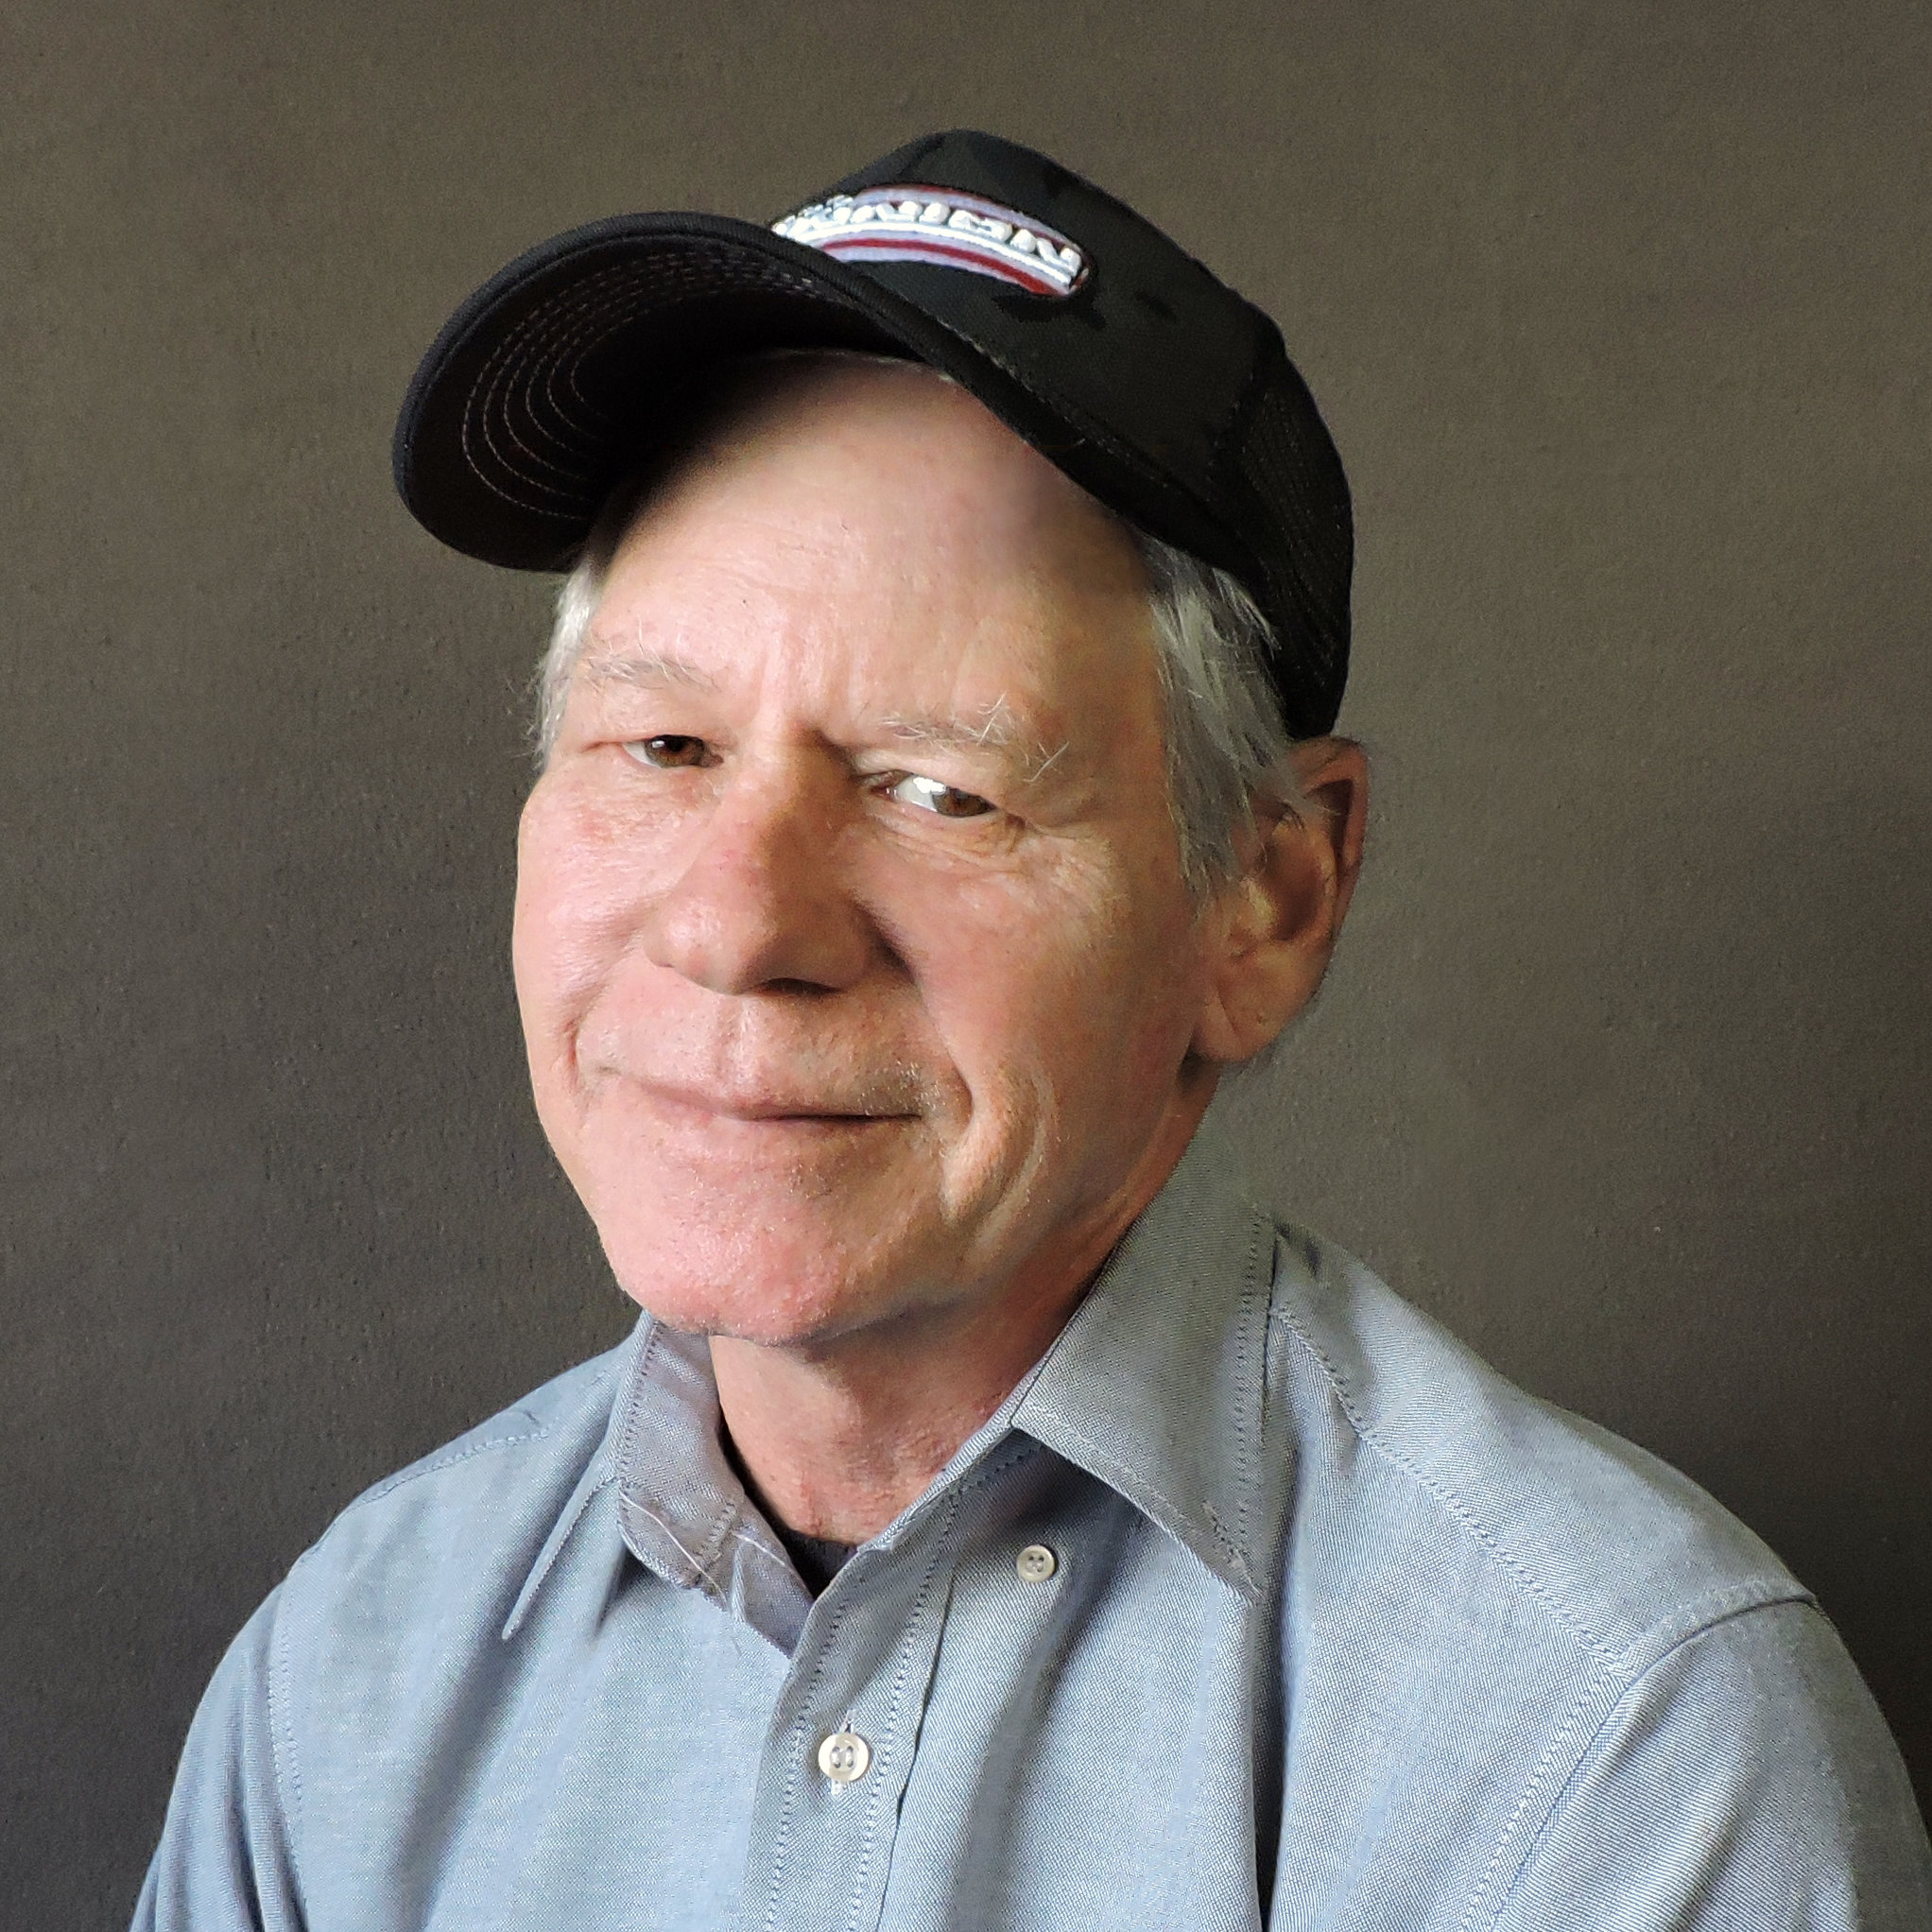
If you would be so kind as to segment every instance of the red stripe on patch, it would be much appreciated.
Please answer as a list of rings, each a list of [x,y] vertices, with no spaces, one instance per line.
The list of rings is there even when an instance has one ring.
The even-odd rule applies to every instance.
[[[1006,282],[1034,294],[1060,295],[1065,290],[1043,275],[1027,273],[1001,255],[974,247],[966,236],[940,238],[947,232],[939,230],[932,235],[901,235],[863,230],[854,233],[829,238],[817,244],[821,251],[840,259],[923,261],[926,265],[966,269]]]

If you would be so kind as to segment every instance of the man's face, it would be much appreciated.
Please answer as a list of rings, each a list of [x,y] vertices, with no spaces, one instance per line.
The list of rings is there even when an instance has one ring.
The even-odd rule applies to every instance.
[[[825,1341],[896,1317],[987,1298],[1107,1219],[1149,1147],[1205,1098],[1187,1049],[1203,1002],[1204,963],[1168,813],[1157,666],[1144,578],[1129,541],[1101,509],[974,400],[921,369],[830,359],[793,369],[659,491],[617,555],[569,693],[554,754],[523,816],[515,940],[517,981],[539,1113],[627,1291],[671,1326],[771,1343]]]

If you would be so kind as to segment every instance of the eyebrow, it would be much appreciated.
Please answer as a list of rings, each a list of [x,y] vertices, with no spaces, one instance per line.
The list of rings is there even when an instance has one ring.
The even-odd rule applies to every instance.
[[[689,661],[655,650],[601,647],[596,639],[577,666],[577,673],[601,687],[616,684],[646,688],[672,687],[715,692],[717,688],[715,678]]]
[[[892,715],[881,721],[888,734],[903,743],[956,751],[1011,750],[1019,752],[1026,783],[1036,783],[1069,750],[1069,740],[1049,750],[1042,740],[1028,737],[1002,697],[987,707],[977,724],[957,717],[924,715]]]
[[[1024,732],[1003,695],[985,708],[976,723],[957,716],[923,714],[893,714],[880,721],[886,734],[905,745],[963,752],[992,750],[1017,752],[1025,784],[1037,784],[1070,749],[1070,739],[1049,750],[1044,741]],[[715,677],[688,660],[653,649],[612,648],[595,639],[575,671],[597,685],[652,689],[676,688],[716,693],[719,687]]]

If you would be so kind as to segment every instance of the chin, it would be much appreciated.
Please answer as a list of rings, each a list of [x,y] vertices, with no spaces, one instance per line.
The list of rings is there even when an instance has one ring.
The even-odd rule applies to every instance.
[[[620,1285],[640,1305],[671,1328],[780,1346],[829,1338],[915,1302],[923,1283],[953,1281],[963,1258],[945,1203],[944,1161],[929,1129],[921,1121],[880,1120],[856,1130],[692,1117],[665,1122],[627,1091],[612,1095],[559,1147]]]
[[[594,1213],[608,1261],[623,1292],[666,1326],[687,1333],[733,1337],[765,1346],[801,1346],[826,1340],[892,1315],[909,1299],[895,1285],[924,1273],[911,1254],[859,1251],[797,1212],[758,1218],[733,1216],[727,1227],[708,1226],[703,1216]]]

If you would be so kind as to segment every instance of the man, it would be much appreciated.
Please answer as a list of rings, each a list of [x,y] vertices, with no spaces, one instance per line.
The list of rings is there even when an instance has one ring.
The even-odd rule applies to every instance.
[[[438,536],[502,564],[571,568],[543,679],[543,768],[523,819],[514,959],[538,1110],[624,1288],[647,1311],[634,1337],[352,1506],[236,1640],[198,1717],[136,1923],[168,1928],[670,1927],[1922,1927],[1932,1923],[1927,1848],[1895,1750],[1828,1624],[1770,1553],[1679,1475],[1508,1387],[1348,1259],[1255,1209],[1202,1119],[1221,1072],[1263,1053],[1319,986],[1360,864],[1367,777],[1359,748],[1331,734],[1345,669],[1351,526],[1339,460],[1271,325],[1129,211],[1025,148],[955,133],[895,153],[768,230],[703,216],[636,216],[561,237],[506,270],[459,311],[417,376],[397,438],[404,498]]]

